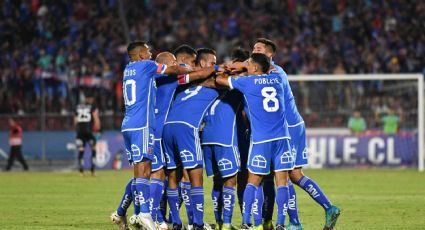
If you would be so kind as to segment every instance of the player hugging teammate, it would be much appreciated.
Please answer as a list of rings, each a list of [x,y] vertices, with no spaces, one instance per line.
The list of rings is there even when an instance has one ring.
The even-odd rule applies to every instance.
[[[135,212],[129,219],[130,225],[137,229],[184,229],[179,210],[185,203],[188,220],[187,229],[212,229],[204,220],[204,200],[203,173],[204,167],[208,177],[213,177],[212,200],[216,223],[215,229],[233,230],[232,219],[237,193],[243,219],[239,229],[285,229],[285,215],[289,215],[288,229],[303,229],[298,216],[293,182],[304,190],[325,209],[325,229],[333,229],[340,212],[327,198],[315,182],[303,174],[302,167],[307,164],[307,153],[304,122],[298,112],[287,77],[284,71],[271,60],[278,47],[269,39],[257,39],[252,54],[242,50],[235,51],[232,61],[217,66],[215,50],[204,48],[196,50],[186,45],[180,46],[174,53],[164,52],[157,55],[156,61],[152,61],[149,46],[143,42],[132,42],[127,49],[130,61],[124,71],[123,88],[126,110],[122,126],[127,156],[134,169],[134,176],[128,183],[118,208],[111,216],[112,221],[122,229],[129,229],[126,217],[127,208],[133,203]],[[275,227],[272,222],[274,203],[277,207],[277,218]],[[167,220],[165,202],[169,207],[169,217]]]

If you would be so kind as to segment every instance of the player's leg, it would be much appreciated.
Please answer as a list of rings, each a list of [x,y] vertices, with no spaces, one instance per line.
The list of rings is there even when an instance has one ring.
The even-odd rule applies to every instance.
[[[76,144],[78,152],[78,161],[79,171],[82,176],[84,172],[84,148],[86,143],[85,142],[84,138],[82,134],[78,133],[77,136],[76,140]]]
[[[314,181],[303,174],[302,167],[303,166],[308,164],[308,158],[306,145],[305,128],[303,125],[290,129],[290,132],[295,132],[290,136],[296,136],[297,145],[296,154],[295,165],[295,169],[291,171],[289,175],[292,182],[296,184],[308,193],[318,204],[322,206],[326,213],[325,218],[325,228],[332,229],[335,225],[338,218],[340,214],[340,209],[333,205],[321,189],[319,185]]]
[[[188,172],[191,184],[190,196],[193,209],[193,227],[195,230],[200,229],[206,229],[210,228],[209,225],[204,225],[204,198],[203,175],[203,157],[202,148],[200,142],[199,134],[199,130],[185,126],[181,128],[182,138],[180,138],[178,144],[178,148],[180,152],[180,156],[183,166]]]
[[[111,214],[111,219],[113,223],[117,224],[120,228],[121,229],[128,229],[127,221],[126,216],[127,209],[128,209],[133,199],[132,188],[131,190],[133,179],[131,179],[127,184],[125,188],[124,193],[118,207],[116,211]]]
[[[10,171],[14,163],[17,153],[17,151],[16,146],[11,146],[10,150],[10,154],[8,160],[7,165],[5,169],[6,171]]]
[[[235,204],[236,180],[236,176],[240,168],[240,164],[239,153],[237,146],[229,147],[215,146],[215,154],[217,161],[217,167],[224,182],[222,196],[223,221],[222,230],[232,230],[232,222],[233,212]]]
[[[291,229],[297,230],[301,230],[303,229],[299,218],[297,204],[296,194],[295,189],[293,184],[290,179],[288,182],[289,195],[288,208],[287,212],[288,212],[289,223],[288,228]]]
[[[93,134],[90,134],[89,139],[89,144],[91,148],[91,154],[92,152],[91,159],[91,172],[92,176],[95,176],[96,159],[96,139]]]
[[[136,189],[136,181],[134,177],[131,181],[131,187],[130,187],[133,200],[132,198],[134,209],[134,213],[129,219],[129,223],[136,229],[142,228],[141,227],[138,223],[138,219],[137,217],[140,212],[140,206],[138,193]],[[122,133],[126,150],[127,158],[128,160],[130,165],[133,165],[133,156],[131,140],[132,136],[131,132],[124,132]]]
[[[258,187],[257,192],[256,190],[255,199],[252,208],[252,213],[254,221],[254,226],[259,226],[262,224],[263,220],[263,215],[264,195],[264,191],[263,186],[264,182],[264,178],[263,176],[263,180]]]
[[[156,139],[154,146],[154,159],[152,162],[151,184],[150,191],[151,213],[152,218],[160,225],[164,222],[162,215],[158,218],[159,209],[160,203],[162,199],[164,191],[164,182],[165,178],[164,165],[165,161],[164,160],[164,155],[162,149],[162,143],[161,139]]]
[[[311,198],[315,200],[318,204],[322,206],[326,213],[325,218],[325,229],[332,229],[335,225],[338,218],[341,212],[339,208],[332,204],[320,187],[316,182],[309,177],[305,176],[301,168],[298,168],[291,171],[290,176],[292,182],[295,183],[310,195]]]
[[[294,168],[294,158],[290,146],[288,139],[283,139],[281,140],[273,141],[273,148],[271,151],[273,154],[273,164],[275,173],[275,177],[277,189],[278,196],[276,196],[276,201],[278,216],[276,223],[276,230],[284,230],[285,219],[287,211],[289,199],[288,176],[288,171]]]
[[[179,196],[177,168],[178,162],[177,163],[178,158],[177,156],[178,152],[175,148],[174,139],[176,127],[175,129],[174,124],[165,124],[163,132],[163,141],[164,153],[166,162],[168,181],[167,189],[166,193],[170,211],[170,217],[174,226],[174,229],[182,229],[182,223],[179,212]]]
[[[182,170],[183,176],[180,183],[180,188],[182,201],[184,202],[188,220],[188,226],[189,230],[191,230],[193,223],[194,214],[193,213],[193,205],[191,199],[191,190],[192,186],[189,175],[188,170],[184,169]]]
[[[222,195],[223,183],[217,167],[217,163],[215,160],[214,145],[203,145],[202,148],[204,156],[205,169],[207,177],[213,177],[213,187],[211,193],[212,202],[215,220],[216,225],[216,229],[221,228],[222,220],[222,209],[221,205],[222,201]]]
[[[134,175],[136,182],[136,189],[139,196],[140,210],[138,217],[138,223],[149,230],[155,230],[155,226],[150,213],[150,205],[149,201],[150,195],[150,179],[153,156],[153,130],[149,129],[143,129],[139,131],[129,131],[132,133],[131,138],[131,146],[132,160],[134,164]]]
[[[15,146],[16,148],[17,158],[18,162],[20,162],[23,167],[24,171],[27,171],[28,170],[28,166],[22,154],[21,147],[21,145],[17,146]]]
[[[268,153],[271,151],[271,147],[269,143],[264,143],[260,144],[251,144],[248,158],[247,167],[249,171],[248,182],[244,193],[243,200],[243,219],[241,229],[249,228],[248,224],[250,223],[252,209],[254,209],[257,207],[253,207],[257,190],[261,183],[264,175],[268,175],[270,173],[271,159],[271,155]],[[263,225],[259,224],[260,225],[254,226],[254,229],[261,229]]]

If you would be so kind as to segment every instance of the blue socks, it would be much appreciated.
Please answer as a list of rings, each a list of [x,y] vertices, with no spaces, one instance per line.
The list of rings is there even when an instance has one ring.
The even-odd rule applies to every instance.
[[[296,194],[295,189],[292,182],[289,179],[288,183],[289,195],[288,208],[288,212],[289,220],[292,224],[299,225],[300,223],[299,217],[298,214],[296,198]]]
[[[302,188],[319,204],[327,211],[331,208],[331,203],[325,195],[321,190],[319,186],[312,180],[306,176],[304,176],[298,181],[298,185]]]
[[[223,189],[222,195],[223,209],[223,224],[231,224],[232,220],[232,217],[235,204],[235,188],[233,187],[228,187],[224,186]]]
[[[121,216],[125,216],[126,214],[126,212],[131,203],[133,199],[132,188],[132,183],[133,179],[131,179],[127,184],[122,198],[118,208],[117,211],[118,215]]]
[[[149,203],[150,193],[150,183],[149,178],[138,177],[137,179],[136,177],[136,189],[139,196],[140,210],[140,212],[145,213],[150,213]]]
[[[253,204],[255,199],[255,195],[258,188],[255,185],[248,183],[246,186],[243,197],[243,218],[242,223],[245,224],[249,224],[250,222],[252,206]]]
[[[158,214],[160,213],[159,210],[160,203],[163,195],[164,187],[164,183],[162,180],[156,179],[151,179],[150,194],[150,201],[152,205],[151,208],[151,215],[153,220],[156,221],[157,219]]]
[[[223,189],[222,185],[220,186],[219,186],[215,183],[214,182],[213,188],[211,194],[213,207],[215,218],[216,223],[221,223],[223,222],[222,217],[222,211],[223,213],[222,206],[222,197],[223,193],[222,189]]]
[[[203,220],[204,214],[204,190],[202,186],[200,187],[192,187],[191,191],[191,195],[193,207],[193,223],[199,226],[203,226],[204,222]]]
[[[180,183],[181,191],[181,196],[185,205],[188,218],[188,224],[191,225],[193,224],[194,212],[191,199],[191,183],[189,182],[182,182]]]
[[[284,225],[285,221],[285,218],[287,210],[288,204],[289,193],[288,189],[289,190],[287,186],[280,186],[277,188],[277,192],[276,201],[278,212],[276,225]]]
[[[252,212],[254,220],[254,226],[258,226],[262,224],[262,220],[263,216],[262,213],[263,209],[262,209],[264,202],[264,198],[263,183],[261,183],[256,192],[254,204],[252,206]]]
[[[274,206],[276,194],[274,181],[273,178],[263,180],[264,205],[263,208],[263,217],[265,221],[272,220],[273,216]]]
[[[172,223],[176,224],[181,225],[182,223],[179,213],[179,192],[178,188],[172,189],[173,188],[168,188],[167,190],[167,194],[170,212],[170,216],[172,219]]]
[[[136,215],[138,215],[140,212],[140,208],[139,197],[138,193],[136,189],[136,180],[134,177],[132,180],[131,189],[133,196],[134,213]]]

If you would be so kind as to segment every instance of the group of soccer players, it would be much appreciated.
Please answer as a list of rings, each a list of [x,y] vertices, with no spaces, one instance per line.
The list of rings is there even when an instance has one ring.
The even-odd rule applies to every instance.
[[[307,164],[307,154],[304,122],[297,109],[285,71],[271,60],[277,48],[273,41],[262,38],[257,40],[250,56],[248,51],[237,49],[229,62],[217,66],[215,50],[206,48],[194,49],[186,45],[180,46],[174,53],[164,52],[157,55],[156,60],[152,62],[149,46],[143,42],[129,43],[127,50],[130,60],[124,71],[123,92],[126,111],[121,130],[123,135],[128,159],[134,168],[134,177],[128,183],[118,208],[111,216],[112,221],[122,229],[129,229],[125,213],[132,202],[135,213],[129,219],[129,224],[137,229],[168,229],[168,223],[175,229],[184,229],[179,210],[184,203],[188,221],[187,230],[212,229],[204,220],[204,199],[203,176],[204,167],[208,177],[213,177],[212,200],[216,222],[215,227],[225,230],[233,229],[232,220],[237,193],[243,219],[239,229],[285,229],[285,215],[289,215],[288,229],[303,229],[299,220],[293,183],[305,190],[325,211],[325,229],[333,229],[340,212],[328,199],[315,182],[303,174],[302,167]],[[272,220],[275,203],[277,208],[277,220],[274,226]],[[169,217],[166,216],[166,202],[169,208]]]

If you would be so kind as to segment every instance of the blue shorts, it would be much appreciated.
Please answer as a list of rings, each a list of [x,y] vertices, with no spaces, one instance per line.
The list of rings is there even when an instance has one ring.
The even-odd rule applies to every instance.
[[[126,131],[122,132],[123,137],[127,155],[129,163],[133,164],[141,162],[145,160],[150,160],[151,162],[154,158],[153,151],[154,140],[153,129],[151,128],[144,128],[140,130]]]
[[[239,150],[237,146],[229,147],[217,145],[203,145],[202,147],[204,155],[205,167],[207,176],[209,177],[213,176],[218,173],[224,178],[232,176],[237,174],[240,168]]]
[[[251,144],[248,159],[248,164],[247,166],[249,171],[254,174],[266,175],[270,174],[270,170],[272,167],[274,171],[281,171],[292,170],[294,167],[294,156],[291,151],[289,139],[281,139],[277,140],[255,144]]]
[[[165,165],[165,160],[163,148],[162,143],[162,139],[155,139],[154,148],[154,152],[152,162],[152,170],[150,171],[154,172],[164,167]]]
[[[203,167],[203,159],[201,146],[199,136],[199,130],[182,123],[168,123],[164,125],[162,141],[163,141],[164,150],[166,161],[167,169],[174,169],[181,165],[186,169],[189,169]]]
[[[306,145],[306,132],[304,123],[297,126],[288,128],[291,138],[291,142],[290,140],[292,150],[294,155],[295,155],[295,167],[300,167],[304,166],[308,164],[308,151]]]

